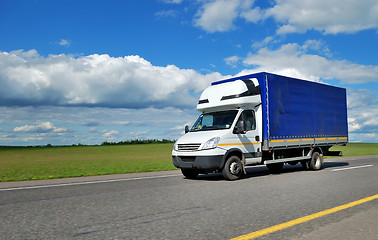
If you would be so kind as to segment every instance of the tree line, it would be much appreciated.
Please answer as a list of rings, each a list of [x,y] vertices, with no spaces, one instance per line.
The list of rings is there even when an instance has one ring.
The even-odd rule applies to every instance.
[[[101,146],[112,145],[123,145],[140,144],[152,144],[169,143],[174,143],[175,141],[176,140],[162,139],[163,140],[155,139],[148,139],[144,140],[134,139],[136,140],[131,140],[115,142],[110,142],[106,141],[101,144]]]
[[[107,141],[102,143],[101,146],[114,145],[123,145],[142,144],[155,144],[170,143],[174,143],[175,141],[176,140],[162,139],[163,140],[155,139],[148,139],[144,140],[134,139],[136,140],[131,140],[115,142],[107,142]],[[64,145],[60,145],[56,146],[51,144],[44,145],[24,146],[4,146],[0,145],[0,150],[10,149],[13,148],[41,148],[62,147],[72,147],[93,146],[100,146],[98,145],[89,145],[78,143],[80,144]]]

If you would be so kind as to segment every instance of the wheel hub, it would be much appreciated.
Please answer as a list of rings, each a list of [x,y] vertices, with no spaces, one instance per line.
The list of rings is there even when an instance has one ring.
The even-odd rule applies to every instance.
[[[234,175],[236,175],[240,173],[241,169],[239,165],[239,164],[236,163],[236,162],[232,162],[234,163],[231,163],[230,168],[230,172]]]
[[[321,164],[321,161],[319,157],[316,158],[315,166],[316,168],[320,168]]]

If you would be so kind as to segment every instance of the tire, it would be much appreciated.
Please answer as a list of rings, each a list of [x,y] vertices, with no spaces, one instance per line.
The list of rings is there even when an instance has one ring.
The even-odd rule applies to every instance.
[[[271,163],[273,164],[268,164],[266,165],[269,170],[273,173],[276,174],[280,172],[283,167],[284,163]]]
[[[181,169],[182,174],[187,178],[190,179],[194,179],[199,175],[199,171],[198,171],[194,169]]]
[[[232,156],[228,158],[222,171],[222,174],[225,179],[230,180],[236,180],[240,178],[242,176],[243,172],[243,167],[240,158],[236,156]]]
[[[302,168],[305,170],[309,170],[309,160],[303,160],[305,161],[301,161]]]
[[[312,170],[317,171],[315,170],[320,170],[322,166],[323,159],[322,155],[317,152],[314,152],[312,155],[311,160],[309,162],[309,169]]]

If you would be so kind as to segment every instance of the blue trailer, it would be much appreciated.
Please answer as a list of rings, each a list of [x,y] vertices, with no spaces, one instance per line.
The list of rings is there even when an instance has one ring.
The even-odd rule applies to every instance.
[[[323,156],[333,154],[329,149],[334,145],[348,143],[348,136],[346,95],[346,89],[314,82],[287,77],[269,73],[263,72],[255,74],[247,75],[215,82],[202,93],[196,108],[202,113],[191,129],[186,128],[187,134],[178,139],[172,152],[173,165],[180,168],[186,177],[195,177],[200,173],[205,173],[215,171],[221,171],[225,178],[232,180],[240,177],[245,171],[245,166],[264,164],[273,172],[279,171],[285,163],[296,164],[300,162],[305,169],[319,170],[323,161]]]

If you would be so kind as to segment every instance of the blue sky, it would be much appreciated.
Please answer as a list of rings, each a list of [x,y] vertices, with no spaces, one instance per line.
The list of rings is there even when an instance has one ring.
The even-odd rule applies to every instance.
[[[348,117],[350,142],[378,142],[378,2],[374,0],[349,1],[339,0],[201,0],[194,1],[180,0],[96,1],[0,0],[0,145],[43,145],[100,144],[105,141],[120,141],[132,139],[161,138],[175,139],[182,135],[185,124],[192,124],[199,114],[195,109],[199,95],[211,82],[233,76],[265,71],[345,87],[348,92]]]

